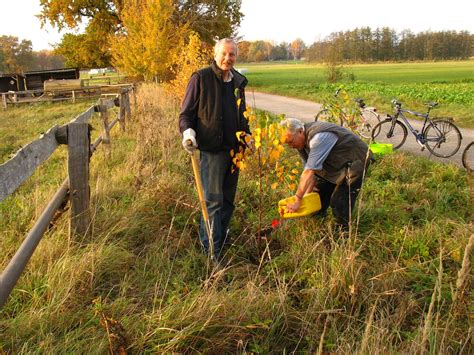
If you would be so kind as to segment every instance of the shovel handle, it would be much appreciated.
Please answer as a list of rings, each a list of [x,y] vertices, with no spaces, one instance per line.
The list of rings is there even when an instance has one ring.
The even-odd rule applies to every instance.
[[[204,220],[207,221],[209,220],[207,208],[205,201],[204,195],[204,191],[201,178],[199,164],[196,155],[193,153],[191,156],[191,158],[193,169],[194,174],[196,182],[197,190],[199,199],[203,213]]]
[[[202,184],[201,176],[200,172],[199,163],[197,157],[197,152],[191,153],[191,158],[196,184],[197,190],[202,212],[208,238],[209,242],[209,249],[211,257],[214,257],[214,246],[213,237],[211,231],[209,217],[206,203],[204,195],[204,190]]]

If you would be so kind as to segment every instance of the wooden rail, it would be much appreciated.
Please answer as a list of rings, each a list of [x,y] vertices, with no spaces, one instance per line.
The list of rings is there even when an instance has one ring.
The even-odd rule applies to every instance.
[[[51,102],[71,100],[73,102],[80,98],[88,98],[96,96],[100,96],[106,93],[116,94],[124,89],[131,87],[131,84],[113,84],[111,85],[103,85],[79,87],[75,89],[71,89],[63,90],[59,89],[51,90],[30,90],[5,92],[1,93],[1,105],[3,109],[7,109],[9,105],[13,105],[43,102]]]
[[[27,178],[31,176],[41,163],[51,156],[57,147],[61,144],[68,144],[68,175],[24,240],[22,244],[0,276],[0,309],[3,307],[52,219],[55,213],[68,199],[71,203],[70,224],[70,236],[82,237],[90,234],[91,219],[90,210],[89,161],[92,154],[100,144],[110,142],[110,131],[118,121],[123,131],[125,127],[125,119],[131,119],[131,112],[129,95],[133,87],[122,89],[122,92],[110,98],[104,98],[64,126],[54,126],[39,138],[21,149],[11,159],[0,166],[0,202],[14,192]],[[102,121],[103,131],[97,140],[91,144],[90,139],[90,126],[88,122],[92,117],[94,113],[99,113]],[[120,107],[117,116],[109,125],[108,121],[109,110],[115,106]]]

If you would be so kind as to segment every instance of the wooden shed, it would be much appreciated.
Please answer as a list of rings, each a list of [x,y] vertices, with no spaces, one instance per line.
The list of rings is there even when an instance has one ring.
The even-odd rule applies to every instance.
[[[30,71],[24,73],[25,79],[25,88],[28,90],[42,90],[44,86],[44,82],[51,79],[55,80],[68,79],[79,79],[80,73],[79,68],[65,68],[63,69],[59,69],[36,71]]]
[[[21,91],[25,90],[24,77],[23,75],[16,73],[11,73],[9,74],[0,74],[0,92],[17,91]]]

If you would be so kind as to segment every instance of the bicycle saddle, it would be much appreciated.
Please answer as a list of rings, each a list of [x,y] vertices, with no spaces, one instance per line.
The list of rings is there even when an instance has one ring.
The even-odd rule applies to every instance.
[[[364,108],[366,105],[364,101],[364,99],[360,98],[355,98],[354,100],[357,104],[358,102],[358,104],[360,108]]]
[[[424,104],[430,108],[433,108],[437,106],[438,104],[438,102],[429,102]]]

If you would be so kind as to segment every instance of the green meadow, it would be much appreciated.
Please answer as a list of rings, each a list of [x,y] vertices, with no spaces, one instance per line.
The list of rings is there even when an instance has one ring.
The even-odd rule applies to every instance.
[[[0,111],[0,137],[1,141],[0,148],[0,164],[4,162],[19,149],[35,139],[39,138],[40,134],[45,132],[54,125],[61,125],[66,123],[87,109],[98,100],[90,100],[79,101],[73,104],[71,103],[60,104],[56,103],[43,103],[13,106],[9,106],[8,109]]]
[[[433,112],[433,116],[453,117],[459,126],[474,127],[474,117],[472,113],[474,108],[474,60],[464,61],[430,62],[375,64],[363,64],[345,65],[342,69],[344,75],[340,82],[332,84],[327,82],[327,66],[320,64],[312,64],[288,62],[281,63],[241,64],[237,67],[247,69],[245,74],[249,81],[249,88],[257,90],[287,96],[311,100],[317,102],[324,103],[337,88],[343,85],[350,95],[354,97],[363,97],[369,105],[377,107],[380,112],[388,113],[392,111],[390,102],[394,97],[403,102],[406,108],[422,111],[426,110],[424,103],[430,101],[436,101],[440,104]]]

